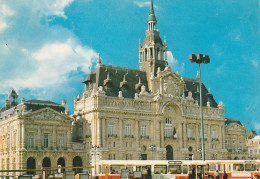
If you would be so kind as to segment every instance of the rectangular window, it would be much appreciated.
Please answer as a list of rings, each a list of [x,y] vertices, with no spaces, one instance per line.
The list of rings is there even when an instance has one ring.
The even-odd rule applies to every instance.
[[[113,142],[113,147],[116,147],[116,142]]]
[[[91,137],[91,124],[88,124],[87,129],[87,137]]]
[[[58,145],[59,147],[63,147],[64,145],[64,134],[59,134],[58,137]]]
[[[125,135],[126,137],[130,137],[131,135],[131,124],[126,124],[125,127]]]
[[[141,137],[146,137],[146,125],[142,125],[141,128]]]
[[[44,148],[48,148],[49,146],[49,134],[48,133],[44,133],[44,142],[43,140],[44,144]]]
[[[28,148],[30,148],[34,147],[34,133],[30,132],[28,134]]]
[[[216,135],[216,130],[214,128],[212,131],[212,139],[216,139],[217,138]]]
[[[188,128],[188,138],[193,138],[193,129],[192,128]]]
[[[108,124],[108,137],[113,137],[115,133],[114,132],[114,124]]]

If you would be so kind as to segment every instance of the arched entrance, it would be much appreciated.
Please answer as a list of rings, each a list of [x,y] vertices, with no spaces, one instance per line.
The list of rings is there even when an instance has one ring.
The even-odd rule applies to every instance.
[[[73,167],[82,167],[83,165],[82,166],[82,161],[81,157],[77,156],[73,158]],[[82,172],[82,168],[75,168],[72,170],[76,172],[74,173],[78,173]]]
[[[65,167],[65,159],[62,157],[60,157],[57,162],[57,165],[61,165],[61,167]],[[65,170],[65,169],[60,170],[62,171],[63,174]]]
[[[32,170],[36,169],[35,163],[36,165],[36,163],[34,158],[31,157],[27,159],[27,170]],[[34,175],[35,173],[35,171],[27,171],[27,174],[31,174]]]
[[[49,158],[47,157],[46,156],[43,160],[42,165],[42,167],[51,167],[51,162]]]
[[[234,159],[235,160],[239,160],[239,157],[236,156]]]
[[[167,145],[166,148],[166,160],[173,160],[174,156],[173,155],[173,148],[169,145]]]

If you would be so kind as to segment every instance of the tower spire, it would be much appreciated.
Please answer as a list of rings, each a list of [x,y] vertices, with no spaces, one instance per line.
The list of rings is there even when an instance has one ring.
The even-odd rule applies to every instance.
[[[154,11],[153,4],[153,0],[151,0],[150,7],[150,11],[148,21],[148,30],[155,30],[156,28],[156,24],[157,22],[156,17]]]
[[[154,0],[151,0],[150,7],[150,14],[154,14],[153,1]]]

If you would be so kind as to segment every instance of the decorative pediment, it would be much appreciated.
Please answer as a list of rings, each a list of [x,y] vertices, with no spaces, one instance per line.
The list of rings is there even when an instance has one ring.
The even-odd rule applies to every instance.
[[[232,123],[227,126],[226,127],[227,130],[232,131],[244,131],[245,129],[246,128],[240,125],[235,122],[233,123]]]
[[[182,95],[183,91],[183,85],[180,81],[180,79],[175,79],[177,78],[171,75],[167,75],[169,76],[163,78],[163,85],[162,83],[163,90],[163,94],[169,94],[174,96],[178,96]]]
[[[71,119],[70,117],[60,113],[48,107],[47,108],[41,109],[34,112],[30,113],[27,114],[22,116],[22,118],[30,119],[43,120],[67,120]]]

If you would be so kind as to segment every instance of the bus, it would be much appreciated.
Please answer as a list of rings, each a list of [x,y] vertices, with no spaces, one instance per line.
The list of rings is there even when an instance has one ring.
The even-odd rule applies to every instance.
[[[209,169],[208,174],[208,178],[211,179],[216,179],[216,173],[218,173],[219,177],[219,179],[225,178],[224,176],[225,174],[228,179],[242,179],[249,178],[260,179],[260,161],[258,160],[207,160],[206,162],[208,166]]]
[[[180,161],[175,160],[171,161],[165,160],[101,160],[97,165],[98,170],[97,175],[99,179],[132,179],[136,178],[149,179],[189,179],[187,178],[194,179],[208,179],[208,166],[205,161],[195,160],[178,160]]]

